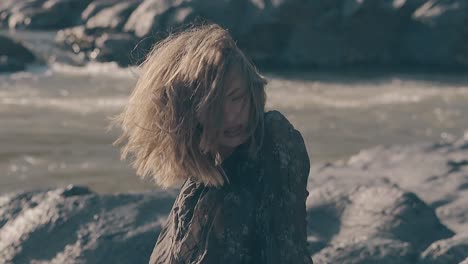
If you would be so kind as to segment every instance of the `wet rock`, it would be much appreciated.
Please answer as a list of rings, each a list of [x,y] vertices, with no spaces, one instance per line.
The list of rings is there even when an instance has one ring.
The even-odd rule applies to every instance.
[[[26,67],[26,65],[35,61],[36,59],[35,55],[28,49],[19,42],[8,37],[0,35],[0,72],[8,72],[22,70]]]

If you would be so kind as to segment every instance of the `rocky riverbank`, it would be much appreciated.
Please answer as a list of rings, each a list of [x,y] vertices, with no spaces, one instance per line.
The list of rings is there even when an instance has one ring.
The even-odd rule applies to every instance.
[[[362,151],[348,160],[313,165],[309,182],[309,197],[307,201],[309,250],[316,263],[466,263],[468,258],[468,137],[457,141],[413,146],[384,148],[380,147]],[[156,238],[176,196],[176,192],[99,195],[84,187],[72,186],[61,189],[15,193],[0,196],[0,263],[26,263],[32,261],[51,263],[143,263],[147,261],[155,242]]]
[[[443,70],[466,70],[468,66],[468,56],[466,22],[468,18],[468,2],[461,0],[361,0],[332,0],[312,1],[290,0],[275,1],[267,0],[238,0],[224,1],[190,0],[134,0],[130,1],[104,0],[4,0],[0,5],[0,25],[7,29],[50,30],[60,30],[57,34],[57,44],[76,53],[81,53],[87,60],[114,61],[123,66],[139,63],[147,52],[152,43],[165,36],[167,32],[194,21],[213,21],[229,29],[240,45],[259,66],[284,68],[295,67],[341,68],[356,67],[410,67]]]

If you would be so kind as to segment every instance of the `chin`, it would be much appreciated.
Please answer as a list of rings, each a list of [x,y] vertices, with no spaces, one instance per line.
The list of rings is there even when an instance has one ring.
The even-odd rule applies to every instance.
[[[242,136],[234,138],[228,138],[224,137],[221,142],[221,146],[222,145],[226,147],[234,148],[240,145],[245,142],[245,138],[244,136],[240,137]]]

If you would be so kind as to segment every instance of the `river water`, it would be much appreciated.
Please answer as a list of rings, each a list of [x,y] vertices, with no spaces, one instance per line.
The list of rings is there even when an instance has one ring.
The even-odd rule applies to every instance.
[[[118,150],[111,145],[119,133],[117,129],[107,131],[108,119],[122,109],[139,73],[135,68],[122,69],[112,64],[91,64],[83,68],[55,64],[51,67],[31,68],[24,72],[0,75],[0,193],[21,190],[65,186],[71,183],[86,185],[100,193],[128,192],[155,189],[149,182],[142,181],[135,175],[128,162],[120,161]],[[468,129],[468,78],[461,75],[427,74],[416,73],[408,74],[376,73],[337,73],[298,72],[294,73],[266,73],[269,83],[267,87],[268,102],[266,108],[281,110],[303,134],[312,162],[332,161],[346,158],[362,149],[378,145],[386,146],[441,141],[462,136]]]

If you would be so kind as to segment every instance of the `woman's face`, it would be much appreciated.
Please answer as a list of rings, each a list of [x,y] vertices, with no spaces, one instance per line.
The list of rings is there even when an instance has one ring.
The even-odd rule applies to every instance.
[[[224,123],[219,143],[221,152],[231,152],[236,147],[245,142],[248,137],[248,130],[247,132],[250,109],[250,95],[245,78],[240,74],[238,69],[234,68],[234,69],[229,70],[226,76],[225,83],[226,95],[224,105]]]

